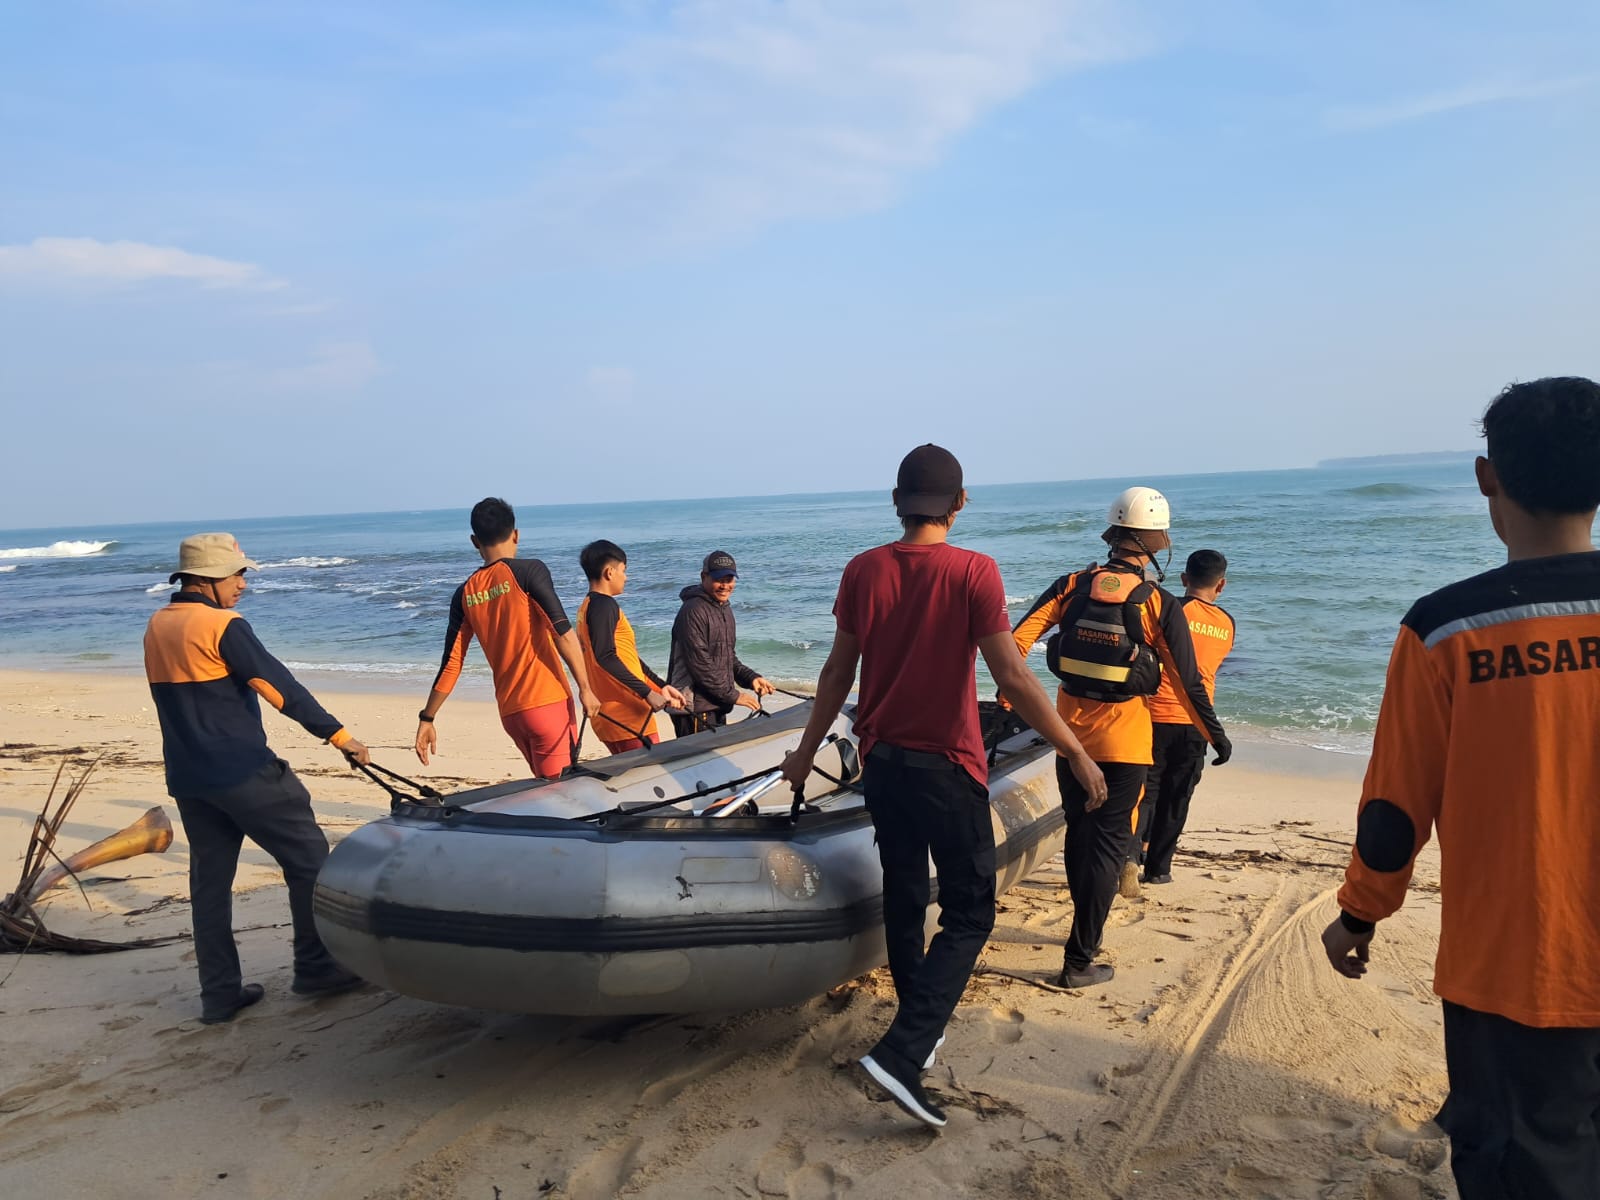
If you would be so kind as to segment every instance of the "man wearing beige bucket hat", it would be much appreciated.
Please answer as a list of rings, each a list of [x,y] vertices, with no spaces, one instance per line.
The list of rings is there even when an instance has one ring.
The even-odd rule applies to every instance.
[[[338,966],[321,941],[312,922],[312,892],[329,845],[313,814],[309,794],[286,762],[269,749],[258,706],[260,697],[359,764],[369,762],[368,752],[261,644],[247,621],[232,611],[246,589],[245,571],[256,567],[230,533],[206,533],[183,539],[172,581],[183,585],[167,605],[152,616],[144,638],[146,672],[161,725],[168,791],[176,801],[190,849],[191,909],[204,1024],[225,1022],[264,996],[261,984],[244,984],[231,924],[232,887],[242,840],[247,836],[276,859],[288,885],[293,929],[294,993],[323,997],[358,986],[363,980]]]

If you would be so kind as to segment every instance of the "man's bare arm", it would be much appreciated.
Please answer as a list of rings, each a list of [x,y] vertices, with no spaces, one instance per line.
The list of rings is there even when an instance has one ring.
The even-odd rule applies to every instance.
[[[832,648],[818,680],[818,688],[810,718],[797,748],[785,758],[782,768],[785,780],[795,787],[803,787],[812,769],[815,754],[828,730],[836,719],[854,683],[860,655],[859,639],[838,629]]]

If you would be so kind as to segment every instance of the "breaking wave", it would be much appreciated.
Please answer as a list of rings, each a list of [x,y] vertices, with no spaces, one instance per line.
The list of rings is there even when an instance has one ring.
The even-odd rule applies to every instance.
[[[57,541],[47,546],[35,547],[0,549],[0,559],[46,559],[83,557],[101,553],[118,544],[115,539],[103,541],[75,540]]]
[[[266,562],[261,564],[262,569],[275,568],[325,568],[354,565],[357,560],[344,557],[302,556],[275,562]]]

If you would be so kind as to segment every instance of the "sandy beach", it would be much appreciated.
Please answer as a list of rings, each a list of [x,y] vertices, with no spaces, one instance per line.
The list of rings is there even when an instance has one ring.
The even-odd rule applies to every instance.
[[[1318,944],[1347,855],[1362,760],[1242,741],[1233,764],[1205,773],[1172,883],[1115,905],[1106,942],[1118,977],[1104,988],[1069,993],[1041,985],[1058,970],[1070,909],[1059,859],[1003,898],[999,923],[928,1081],[952,1119],[938,1134],[916,1126],[848,1069],[890,1019],[893,993],[883,970],[798,1007],[774,1011],[620,1020],[531,1017],[440,1007],[372,988],[312,1003],[290,995],[287,895],[269,857],[247,844],[235,890],[235,922],[247,977],[266,984],[267,999],[227,1026],[203,1027],[188,942],[95,957],[0,956],[0,1179],[8,1196],[405,1198],[644,1197],[1253,1197],[1404,1200],[1453,1196],[1442,1135],[1428,1123],[1445,1091],[1440,1008],[1430,989],[1438,917],[1436,852],[1424,853],[1407,907],[1381,928],[1368,979],[1351,983],[1329,969]],[[142,680],[109,675],[0,672],[0,892],[14,883],[29,828],[59,764],[105,756],[63,832],[63,853],[115,832],[157,803],[179,824],[164,789],[156,718]],[[489,703],[456,697],[439,719],[441,758],[421,769],[409,749],[419,697],[316,691],[383,764],[450,789],[526,774]],[[171,850],[97,868],[84,887],[54,890],[44,914],[55,931],[107,939],[187,933],[187,850],[180,827]],[[307,782],[331,841],[387,810],[386,796],[298,727],[269,713],[268,735]]]

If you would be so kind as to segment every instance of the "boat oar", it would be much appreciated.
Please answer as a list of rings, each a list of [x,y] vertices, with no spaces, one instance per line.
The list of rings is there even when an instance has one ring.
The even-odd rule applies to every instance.
[[[775,769],[769,767],[729,781],[705,786],[699,789],[632,808],[617,806],[572,819],[580,821],[599,821],[612,816],[634,816],[647,814],[678,804],[714,794],[730,788],[735,788],[763,777]]]
[[[612,816],[636,816],[643,815],[730,789],[736,789],[781,770],[781,766],[777,768],[766,768],[726,782],[705,786],[699,789],[633,808],[623,808],[619,806],[575,818],[581,821],[599,821]],[[841,786],[851,786],[846,782],[840,780],[814,766],[816,773]],[[829,733],[821,745],[827,745],[841,741],[839,734]],[[847,739],[842,739],[845,745],[850,745]]]
[[[747,785],[732,795],[721,800],[714,801],[698,811],[695,815],[718,817],[731,815],[739,811],[748,803],[753,802],[777,785],[782,779],[781,769],[773,770]]]

